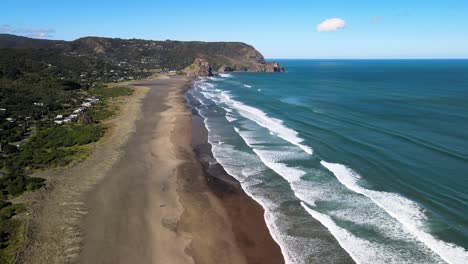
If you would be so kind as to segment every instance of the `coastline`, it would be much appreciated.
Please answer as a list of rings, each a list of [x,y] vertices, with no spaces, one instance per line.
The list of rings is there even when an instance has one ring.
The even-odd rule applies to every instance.
[[[248,263],[285,263],[284,257],[279,246],[274,240],[267,226],[264,216],[264,211],[263,207],[245,193],[237,180],[226,172],[222,166],[216,162],[211,151],[211,146],[208,141],[208,132],[201,116],[193,109],[192,109],[193,145],[196,157],[201,164],[206,175],[207,183],[210,188],[213,192],[221,201],[226,209],[233,224],[232,227],[238,244],[245,255]]]
[[[87,159],[71,167],[41,172],[40,176],[48,178],[48,187],[27,195],[26,199],[33,201],[31,213],[28,217],[27,241],[17,263],[224,263],[284,263],[281,251],[270,235],[263,216],[263,209],[237,186],[233,178],[220,172],[214,173],[204,165],[198,153],[197,142],[203,141],[203,137],[197,137],[192,131],[202,131],[200,127],[193,127],[193,117],[185,99],[185,92],[191,87],[192,79],[178,76],[172,76],[151,80],[134,81],[125,85],[135,88],[135,94],[127,99],[119,115],[108,122],[112,132],[101,141]],[[234,181],[227,184],[215,180],[222,175]]]

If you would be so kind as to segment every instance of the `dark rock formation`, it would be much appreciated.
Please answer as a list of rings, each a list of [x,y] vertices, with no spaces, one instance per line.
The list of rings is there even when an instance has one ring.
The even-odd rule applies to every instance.
[[[285,72],[285,69],[276,62],[269,62],[267,63],[263,61],[261,64],[260,62],[244,65],[239,65],[235,64],[230,66],[226,65],[221,66],[218,70],[218,72],[241,72],[272,72],[270,73],[277,72]]]
[[[183,71],[187,76],[192,77],[194,77],[213,76],[212,71],[212,69],[207,60],[199,58],[196,58],[193,64],[192,64],[184,69]]]
[[[265,66],[265,72],[283,72],[285,71],[284,68],[279,65],[279,63],[275,62],[270,62],[272,63],[267,63]]]
[[[231,72],[235,71],[233,68],[229,66],[224,65],[222,66],[216,71],[221,72]]]

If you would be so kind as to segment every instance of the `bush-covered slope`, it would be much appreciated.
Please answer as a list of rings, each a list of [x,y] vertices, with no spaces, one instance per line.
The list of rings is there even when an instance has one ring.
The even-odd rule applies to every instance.
[[[197,58],[205,58],[216,71],[224,65],[223,69],[239,71],[254,71],[258,72],[269,71],[263,55],[253,47],[244,43],[236,42],[203,42],[193,41],[189,42],[177,41],[158,41],[134,39],[117,39],[94,37],[81,38],[71,42],[33,39],[11,35],[0,35],[1,58],[11,52],[18,56],[24,55],[34,61],[48,61],[58,57],[64,61],[79,60],[65,65],[60,65],[61,68],[67,70],[73,67],[75,72],[80,69],[85,72],[90,70],[82,68],[83,64],[92,65],[91,70],[101,72],[112,69],[113,73],[118,72],[120,77],[127,77],[130,72],[134,75],[156,69],[166,71],[183,69],[189,65]],[[24,54],[32,50],[39,53],[34,57]],[[11,50],[22,49],[23,54]],[[59,63],[47,63],[57,67]],[[89,78],[88,73],[83,76]]]

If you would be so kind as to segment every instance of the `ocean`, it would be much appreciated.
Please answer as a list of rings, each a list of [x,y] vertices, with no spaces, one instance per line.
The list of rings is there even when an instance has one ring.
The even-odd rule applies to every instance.
[[[252,73],[231,73],[198,80],[187,94],[187,99],[194,111],[203,117],[214,157],[226,171],[240,182],[244,190],[265,209],[265,219],[274,239],[280,246],[287,263],[344,263],[349,257],[357,263],[468,263],[468,60],[278,60],[287,72],[282,74]],[[347,258],[340,259],[340,250],[346,253]]]

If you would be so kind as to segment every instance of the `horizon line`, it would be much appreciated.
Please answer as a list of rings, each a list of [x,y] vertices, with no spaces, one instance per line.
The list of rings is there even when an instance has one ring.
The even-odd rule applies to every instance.
[[[449,58],[451,57],[445,58],[438,58],[424,57],[420,58],[414,57],[416,58],[264,58],[267,60],[468,60],[468,57],[454,58]]]

